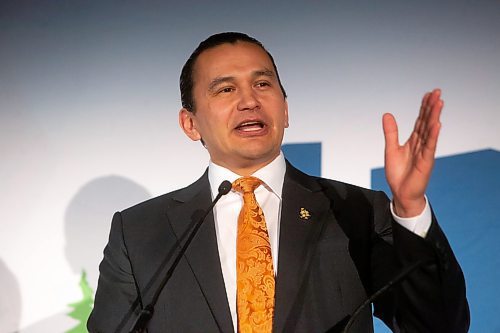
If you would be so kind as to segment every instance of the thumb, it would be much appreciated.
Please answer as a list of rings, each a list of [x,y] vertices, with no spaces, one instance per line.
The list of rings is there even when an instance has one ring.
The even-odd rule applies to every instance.
[[[385,149],[388,150],[393,149],[399,147],[398,132],[398,127],[395,119],[393,115],[389,113],[387,113],[383,115],[382,123],[383,121],[383,128],[385,140]]]

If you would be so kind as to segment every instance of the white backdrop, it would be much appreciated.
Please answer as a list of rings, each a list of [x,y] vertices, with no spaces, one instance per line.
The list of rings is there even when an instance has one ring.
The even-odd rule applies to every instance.
[[[197,179],[207,165],[208,155],[198,142],[191,142],[178,128],[177,115],[180,105],[178,78],[182,65],[196,45],[210,34],[229,30],[246,32],[262,41],[275,57],[282,80],[289,95],[290,126],[285,135],[285,143],[322,141],[322,176],[370,187],[370,169],[383,165],[382,113],[390,111],[397,116],[404,139],[410,133],[423,92],[441,86],[445,100],[442,135],[439,143],[438,156],[489,148],[500,149],[500,70],[500,3],[496,1],[421,1],[416,3],[386,1],[290,1],[286,5],[261,1],[245,4],[217,1],[198,4],[193,1],[172,5],[166,2],[4,1],[0,3],[0,157],[0,332],[53,332],[56,322],[61,333],[76,325],[66,314],[71,310],[68,305],[82,299],[79,283],[81,269],[87,270],[90,286],[95,290],[98,266],[113,212],[145,199],[186,185]]]

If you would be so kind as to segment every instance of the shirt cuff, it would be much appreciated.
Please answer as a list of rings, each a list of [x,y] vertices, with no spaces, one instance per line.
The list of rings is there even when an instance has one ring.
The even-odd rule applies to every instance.
[[[421,214],[417,216],[408,218],[404,218],[400,217],[395,214],[392,200],[390,204],[390,209],[393,217],[396,222],[408,230],[421,237],[425,238],[429,229],[431,225],[432,219],[432,213],[428,201],[427,197],[425,195],[425,207]]]

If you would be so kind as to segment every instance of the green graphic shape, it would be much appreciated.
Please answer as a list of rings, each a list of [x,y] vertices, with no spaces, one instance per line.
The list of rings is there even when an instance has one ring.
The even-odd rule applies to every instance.
[[[88,283],[86,276],[86,271],[82,270],[81,278],[79,283],[83,296],[82,300],[78,302],[70,304],[69,307],[74,309],[67,315],[70,317],[79,321],[78,325],[64,333],[88,333],[86,326],[87,320],[92,310],[94,301],[93,296],[93,292],[91,288]]]

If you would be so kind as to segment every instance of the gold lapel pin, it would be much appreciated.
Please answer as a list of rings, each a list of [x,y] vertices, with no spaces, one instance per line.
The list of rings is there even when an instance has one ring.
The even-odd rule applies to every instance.
[[[301,218],[299,219],[308,220],[311,216],[308,210],[302,207],[303,208],[300,208],[299,216]]]

